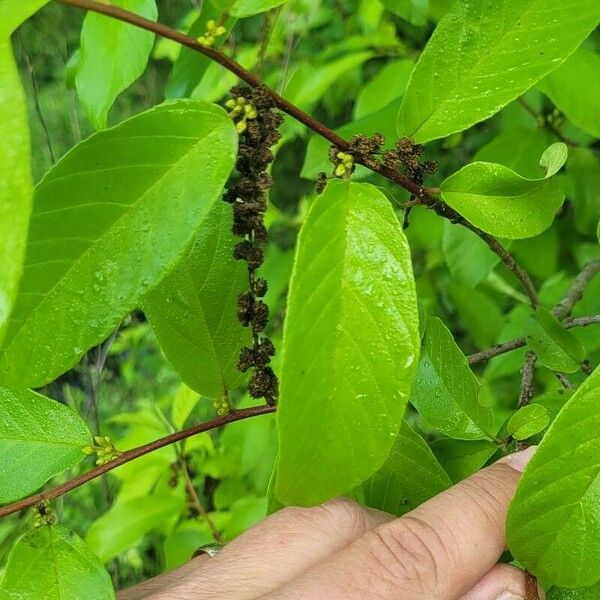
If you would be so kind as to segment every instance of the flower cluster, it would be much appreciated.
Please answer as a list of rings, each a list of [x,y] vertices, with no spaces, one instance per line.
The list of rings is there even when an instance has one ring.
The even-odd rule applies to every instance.
[[[56,523],[56,516],[48,500],[44,500],[34,506],[34,520],[33,524],[36,528],[40,527],[44,525],[52,525]]]
[[[225,106],[230,109],[229,115],[236,123],[236,129],[240,134],[247,130],[247,121],[250,120],[257,119],[258,113],[255,106],[243,96],[229,99],[226,103]]]
[[[221,25],[217,25],[215,21],[211,19],[207,23],[207,29],[204,35],[197,38],[197,41],[203,46],[208,47],[212,47],[216,40],[216,38],[221,36],[226,33],[226,28]]]
[[[239,152],[236,166],[239,176],[228,189],[224,200],[232,205],[234,214],[233,233],[244,239],[235,246],[234,257],[247,263],[249,279],[249,289],[238,296],[238,318],[242,325],[251,328],[253,341],[252,345],[241,350],[238,367],[243,372],[254,369],[249,385],[249,394],[256,398],[264,397],[268,404],[275,404],[278,393],[278,379],[270,365],[271,359],[275,353],[274,345],[264,332],[268,324],[269,314],[268,306],[263,300],[268,288],[266,281],[256,273],[264,261],[264,251],[268,238],[264,217],[267,207],[267,193],[273,181],[267,171],[274,158],[271,148],[282,138],[277,128],[284,122],[281,114],[275,109],[272,99],[265,90],[236,86],[231,91],[232,98],[226,105],[232,109],[232,118],[237,119],[241,116],[242,120],[237,123],[240,136]]]
[[[422,185],[425,174],[434,174],[438,167],[437,162],[423,160],[424,146],[415,143],[411,138],[403,137],[397,141],[395,148],[384,153],[383,158],[385,164],[390,167],[403,172],[414,182],[420,185]]]
[[[95,436],[94,439],[95,444],[91,446],[87,446],[82,449],[83,453],[87,455],[97,455],[96,465],[101,466],[119,457],[122,453],[114,447],[110,437],[106,436]]]

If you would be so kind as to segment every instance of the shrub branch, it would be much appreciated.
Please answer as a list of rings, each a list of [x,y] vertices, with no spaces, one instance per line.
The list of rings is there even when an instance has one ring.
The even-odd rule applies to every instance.
[[[306,126],[342,151],[347,152],[350,148],[350,143],[307,113],[264,84],[262,80],[244,68],[237,62],[215,48],[203,45],[196,39],[160,23],[155,22],[113,5],[101,3],[94,0],[56,0],[63,4],[85,9],[117,19],[176,42],[211,59],[239,77],[243,81],[253,88],[262,88],[272,99],[276,107]],[[528,274],[495,238],[473,225],[457,212],[431,193],[433,189],[424,188],[405,175],[390,167],[368,158],[356,157],[356,162],[406,189],[421,204],[454,223],[468,228],[481,238],[519,280],[533,307],[537,307],[538,300],[535,288]]]
[[[234,411],[228,414],[194,426],[190,428],[171,434],[139,447],[124,452],[113,460],[78,476],[60,485],[37,494],[33,495],[0,508],[0,518],[4,517],[28,508],[44,501],[48,501],[57,498],[82,485],[122,465],[161,448],[168,446],[204,432],[209,431],[230,423],[274,412],[276,408],[268,405],[261,405]]]

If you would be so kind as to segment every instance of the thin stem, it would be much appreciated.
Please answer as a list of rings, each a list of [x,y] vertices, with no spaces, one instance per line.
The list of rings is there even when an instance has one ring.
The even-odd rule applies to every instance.
[[[39,101],[39,92],[35,75],[34,69],[22,39],[20,31],[18,31],[17,36],[27,68],[30,77],[32,88],[35,108],[44,133],[48,150],[52,164],[56,163],[55,155],[52,144],[48,126]]]
[[[196,435],[222,426],[234,422],[244,420],[248,418],[274,412],[277,408],[267,405],[261,405],[235,411],[231,413],[194,426],[190,428],[171,434],[139,447],[124,452],[114,460],[80,475],[60,485],[45,491],[28,497],[0,508],[0,518],[4,517],[30,507],[44,500],[51,500],[59,497],[78,487],[120,466],[154,451]]]
[[[534,373],[537,360],[537,356],[533,351],[528,351],[525,358],[525,362],[522,370],[520,390],[517,407],[520,408],[528,404],[534,393]]]
[[[193,483],[184,457],[180,454],[179,456],[181,471],[183,475],[187,492],[193,506],[196,511],[205,521],[209,527],[214,538],[218,542],[222,544],[224,543],[223,537],[208,513],[202,504]]]
[[[469,364],[475,364],[489,360],[497,356],[525,346],[527,342],[526,337],[520,337],[491,347],[476,353],[467,356]],[[600,324],[600,315],[591,315],[578,318],[572,318],[563,322],[563,327],[567,329],[590,326],[588,325]]]
[[[585,265],[579,274],[575,278],[564,297],[556,306],[553,310],[553,314],[560,320],[566,318],[571,312],[576,303],[581,299],[586,288],[589,283],[600,271],[600,258]]]
[[[521,337],[489,348],[476,353],[472,354],[467,357],[469,364],[475,364],[489,360],[497,356],[511,351],[526,346],[526,337]]]
[[[600,315],[595,315],[591,316],[587,316],[576,318],[572,318],[567,320],[564,324],[564,328],[580,327],[584,327],[595,324],[600,324]]]
[[[574,147],[578,145],[573,141],[565,137],[555,125],[542,115],[538,114],[529,104],[523,97],[519,97],[518,101],[536,121],[538,124],[540,117],[543,121],[543,127],[545,128],[558,138],[561,141],[570,147]]]
[[[101,3],[94,0],[57,0],[61,3],[85,9],[114,18],[152,32],[163,37],[179,43],[194,51],[204,55],[216,62],[234,74],[251,87],[264,89],[279,109],[303,124],[341,150],[347,152],[350,148],[350,143],[307,113],[287,100],[277,92],[269,88],[256,76],[244,68],[237,62],[215,48],[204,46],[192,37],[113,5]],[[496,239],[470,223],[459,214],[440,200],[426,193],[424,188],[393,168],[365,157],[356,156],[354,161],[399,185],[419,199],[420,203],[433,210],[439,215],[465,227],[477,234],[503,262],[506,266],[520,281],[533,307],[537,307],[538,301],[536,292],[529,276],[525,271]]]

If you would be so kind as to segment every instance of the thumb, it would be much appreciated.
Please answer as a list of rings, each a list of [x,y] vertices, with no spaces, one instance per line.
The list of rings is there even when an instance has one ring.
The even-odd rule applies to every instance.
[[[507,457],[484,469],[430,500],[401,518],[384,524],[367,533],[325,564],[310,571],[297,582],[307,597],[335,599],[358,597],[355,590],[368,590],[371,597],[383,600],[402,598],[406,600],[445,600],[459,597],[473,587],[497,562],[505,547],[505,520],[508,506],[515,492],[521,474],[536,448],[532,447]],[[331,573],[338,574],[332,580]]]

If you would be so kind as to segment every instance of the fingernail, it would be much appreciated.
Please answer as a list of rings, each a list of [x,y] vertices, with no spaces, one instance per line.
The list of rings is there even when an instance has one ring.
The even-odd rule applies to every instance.
[[[509,465],[512,468],[520,472],[524,471],[526,466],[530,460],[537,449],[537,446],[531,446],[527,448],[518,452],[516,452],[502,459],[502,462]]]

